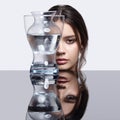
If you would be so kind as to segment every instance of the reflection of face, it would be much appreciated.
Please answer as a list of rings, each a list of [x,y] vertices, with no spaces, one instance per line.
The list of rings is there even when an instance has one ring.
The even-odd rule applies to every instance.
[[[64,24],[62,37],[59,43],[58,49],[57,50],[56,59],[58,66],[60,70],[70,69],[74,69],[76,66],[78,60],[79,50],[78,44],[76,38],[75,34],[72,28],[69,24],[65,23]],[[59,27],[59,22],[58,25]]]
[[[70,113],[73,109],[75,105],[75,104],[77,101],[77,96],[79,91],[78,88],[78,84],[77,79],[73,74],[66,72],[60,72],[58,82],[57,81],[58,89],[58,95],[60,99],[61,104],[63,109],[64,114],[66,115]]]

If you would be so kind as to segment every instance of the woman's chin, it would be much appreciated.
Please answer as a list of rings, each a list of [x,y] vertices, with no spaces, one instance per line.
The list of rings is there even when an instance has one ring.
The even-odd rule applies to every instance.
[[[58,65],[59,70],[68,70],[70,68],[64,65]]]
[[[75,70],[75,67],[68,66],[64,65],[58,65],[59,70]]]

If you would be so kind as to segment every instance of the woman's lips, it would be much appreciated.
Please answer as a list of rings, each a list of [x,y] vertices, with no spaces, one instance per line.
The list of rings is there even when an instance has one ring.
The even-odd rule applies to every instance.
[[[69,61],[66,59],[58,59],[56,60],[58,65],[63,65],[67,63]]]
[[[70,81],[66,78],[62,76],[58,76],[60,77],[58,78],[57,83],[62,83],[63,84],[68,82]]]

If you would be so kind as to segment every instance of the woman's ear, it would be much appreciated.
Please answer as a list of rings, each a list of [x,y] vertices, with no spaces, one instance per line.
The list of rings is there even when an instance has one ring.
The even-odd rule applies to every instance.
[[[81,56],[81,52],[79,52],[78,58],[80,61]]]

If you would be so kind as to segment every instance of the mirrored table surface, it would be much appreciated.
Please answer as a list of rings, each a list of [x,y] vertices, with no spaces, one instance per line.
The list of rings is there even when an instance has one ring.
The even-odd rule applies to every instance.
[[[120,71],[84,71],[80,72],[80,70],[77,75],[73,73],[69,72],[60,72],[60,76],[61,76],[58,81],[57,87],[64,114],[68,117],[65,118],[69,119],[68,114],[73,112],[71,119],[76,120],[107,120],[120,120],[120,92],[119,94],[120,88]],[[32,96],[33,92],[33,87],[31,83],[29,75],[29,71],[0,71],[0,82],[1,80],[0,87],[0,118],[2,120],[25,120],[26,114],[28,107],[28,105]],[[73,109],[74,107],[78,108],[78,104],[79,106],[80,104],[79,109]],[[81,97],[75,97],[75,95],[79,95]],[[80,92],[79,92],[77,88],[80,88]],[[64,81],[63,78],[68,80]],[[75,79],[77,80],[79,81],[75,81]],[[80,80],[83,79],[82,81]],[[67,93],[72,93],[70,94]],[[82,103],[81,101],[82,98]]]

